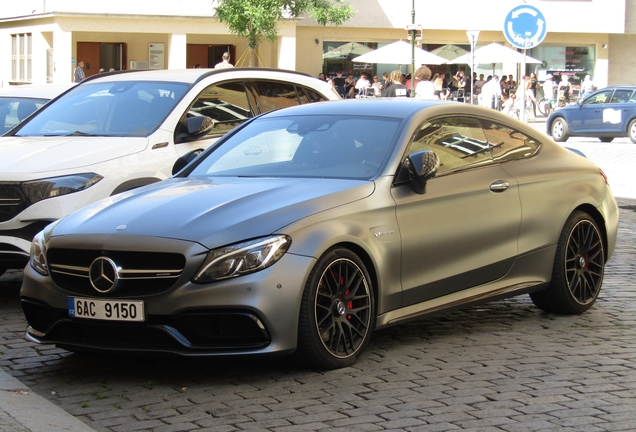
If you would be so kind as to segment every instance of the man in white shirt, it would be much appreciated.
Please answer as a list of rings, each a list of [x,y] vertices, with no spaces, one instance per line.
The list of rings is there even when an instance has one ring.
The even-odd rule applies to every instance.
[[[356,90],[360,90],[371,86],[371,84],[368,79],[366,75],[366,74],[363,73],[356,83],[355,88]]]
[[[481,91],[483,86],[486,82],[484,78],[484,74],[480,74],[479,77],[479,79],[474,82],[474,91],[476,95],[479,95]]]
[[[225,52],[222,56],[222,62],[219,63],[215,65],[215,69],[220,69],[231,68],[234,66],[229,62],[230,58],[230,54],[229,52]]]
[[[544,98],[545,98],[549,100],[554,98],[554,85],[553,78],[551,74],[547,74],[549,75],[546,75],[546,79],[542,85],[544,93]]]
[[[494,109],[499,110],[501,99],[501,88],[498,75],[493,75],[492,79],[485,83],[482,88],[480,96],[481,106]]]

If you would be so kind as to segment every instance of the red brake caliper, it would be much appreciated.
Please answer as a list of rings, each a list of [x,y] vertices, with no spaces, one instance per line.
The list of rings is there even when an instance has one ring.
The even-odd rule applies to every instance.
[[[350,302],[347,302],[347,307],[348,309],[352,309],[353,308],[353,304],[352,301],[348,301]],[[344,292],[345,296],[349,296],[350,294],[350,290],[348,289]],[[340,284],[343,285],[344,285],[344,277],[341,277],[340,280]],[[351,315],[347,315],[347,319],[350,320],[351,320],[352,316]]]

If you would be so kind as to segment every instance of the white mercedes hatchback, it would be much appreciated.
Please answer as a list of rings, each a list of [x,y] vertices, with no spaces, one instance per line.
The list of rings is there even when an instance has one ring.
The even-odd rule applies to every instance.
[[[176,159],[190,152],[194,155],[211,145],[221,136],[243,122],[261,113],[285,107],[341,98],[327,83],[300,73],[269,69],[234,68],[221,70],[200,69],[143,71],[108,74],[91,77],[53,101],[0,139],[0,275],[9,268],[23,268],[28,261],[30,244],[35,234],[49,224],[92,202],[171,177]]]

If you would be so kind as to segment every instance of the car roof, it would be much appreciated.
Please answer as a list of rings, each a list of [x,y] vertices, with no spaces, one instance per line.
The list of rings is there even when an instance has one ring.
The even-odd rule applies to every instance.
[[[524,129],[524,124],[511,117],[494,110],[464,103],[450,101],[426,100],[411,98],[365,98],[363,99],[348,99],[316,104],[306,104],[282,109],[265,114],[265,116],[282,116],[291,114],[302,115],[356,115],[381,117],[408,118],[418,113],[425,108],[431,116],[452,114],[473,116],[517,125]]]
[[[266,116],[280,116],[292,114],[301,115],[355,115],[385,117],[393,117],[406,118],[418,112],[425,107],[452,104],[458,106],[463,104],[450,102],[426,101],[420,99],[400,98],[367,98],[363,99],[349,99],[317,104],[305,104],[267,113]]]
[[[358,115],[370,117],[397,118],[407,120],[418,117],[418,121],[423,119],[449,115],[458,116],[469,116],[510,126],[542,142],[546,141],[547,136],[543,136],[534,128],[510,116],[491,109],[459,102],[434,100],[426,100],[411,98],[378,98],[348,99],[307,104],[285,108],[263,114],[261,118],[283,117],[289,115],[331,115],[344,116]],[[426,111],[422,117],[422,110]]]
[[[28,84],[15,86],[3,87],[0,88],[0,97],[23,98],[52,99],[76,84],[52,84],[36,85]]]
[[[595,91],[603,91],[617,89],[632,90],[630,91],[636,90],[636,85],[613,85],[598,89]]]

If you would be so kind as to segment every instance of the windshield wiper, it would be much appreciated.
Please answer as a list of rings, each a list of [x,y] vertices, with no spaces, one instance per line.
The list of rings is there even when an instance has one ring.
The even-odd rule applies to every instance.
[[[85,133],[77,130],[71,133],[70,133],[66,131],[50,131],[53,133],[46,133],[41,136],[47,137],[66,136],[91,136],[91,134]]]

